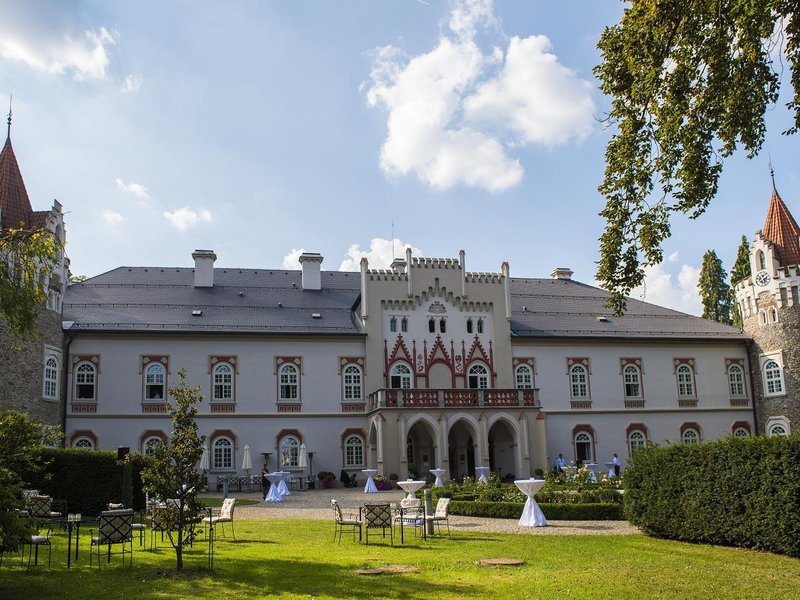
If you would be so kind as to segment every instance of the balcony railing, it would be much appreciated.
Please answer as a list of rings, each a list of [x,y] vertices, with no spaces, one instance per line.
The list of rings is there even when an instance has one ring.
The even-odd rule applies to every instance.
[[[538,389],[380,389],[372,393],[368,397],[367,407],[369,411],[381,408],[459,408],[482,407],[533,407],[540,408],[539,393]]]

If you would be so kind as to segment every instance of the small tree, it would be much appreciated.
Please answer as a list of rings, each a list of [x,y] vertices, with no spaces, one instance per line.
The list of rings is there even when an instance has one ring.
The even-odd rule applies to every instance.
[[[47,279],[55,266],[56,258],[61,247],[53,234],[47,230],[25,231],[11,229],[0,233],[0,314],[5,320],[5,330],[15,338],[25,339],[33,336],[39,307],[47,298],[46,287]]]
[[[44,444],[57,444],[60,440],[60,433],[56,427],[44,426],[41,422],[29,419],[26,415],[8,410],[0,412],[0,552],[15,550],[19,547],[22,539],[31,533],[27,525],[27,520],[20,517],[18,511],[24,508],[24,500],[21,492],[26,483],[19,474],[37,472],[42,466],[41,449]]]
[[[733,289],[737,283],[751,275],[750,254],[750,250],[748,241],[745,235],[742,235],[741,242],[737,252],[737,256],[731,272],[730,280],[732,289],[731,292],[731,306],[732,324],[737,327],[742,328],[743,324],[742,316],[735,300],[735,293]]]
[[[196,467],[201,458],[205,438],[198,435],[198,427],[195,421],[197,411],[195,404],[203,401],[199,386],[189,388],[186,383],[186,371],[182,369],[178,372],[180,379],[179,385],[168,390],[169,394],[174,400],[174,405],[167,398],[166,405],[172,419],[172,434],[169,440],[155,446],[152,463],[141,474],[147,492],[163,500],[171,499],[163,513],[168,525],[168,536],[176,552],[176,570],[183,570],[183,548],[191,542],[191,527],[198,513],[197,495],[202,485],[203,477]]]
[[[708,250],[704,255],[698,285],[704,309],[702,317],[726,324],[731,324],[731,289],[726,280],[728,276],[722,266],[722,262],[713,250]]]

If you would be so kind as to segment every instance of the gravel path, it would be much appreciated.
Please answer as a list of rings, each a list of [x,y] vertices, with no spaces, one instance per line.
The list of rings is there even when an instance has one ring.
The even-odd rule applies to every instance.
[[[294,518],[327,520],[333,518],[329,499],[336,498],[345,513],[369,502],[399,502],[405,494],[401,489],[371,494],[366,494],[360,489],[337,488],[328,490],[314,490],[295,492],[282,503],[271,503],[261,502],[261,494],[235,493],[233,497],[259,500],[258,505],[236,507],[236,517],[245,520],[289,519]],[[516,519],[498,519],[450,515],[450,526],[453,531],[470,531],[487,533],[496,532],[543,535],[632,535],[639,534],[639,530],[625,521],[550,521],[548,527],[520,527]],[[208,494],[219,498],[221,494]]]

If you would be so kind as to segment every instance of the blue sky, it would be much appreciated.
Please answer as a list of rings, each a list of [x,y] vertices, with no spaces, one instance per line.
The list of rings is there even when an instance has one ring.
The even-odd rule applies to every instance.
[[[14,93],[12,139],[34,209],[46,209],[56,197],[67,213],[68,250],[74,274],[94,275],[121,265],[190,266],[193,248],[215,249],[220,267],[283,267],[303,249],[324,254],[323,269],[354,268],[363,254],[378,268],[391,261],[393,222],[397,253],[408,243],[425,256],[454,257],[464,248],[469,270],[494,271],[507,259],[513,276],[547,277],[555,266],[572,267],[578,280],[593,283],[603,222],[597,214],[604,204],[596,189],[602,177],[604,148],[611,134],[599,121],[609,104],[599,93],[591,69],[600,60],[595,44],[604,27],[619,20],[624,4],[617,1],[387,0],[208,2],[33,0],[0,2],[0,104]],[[789,121],[782,104],[768,114],[770,129],[763,155],[749,162],[741,154],[728,161],[716,201],[699,221],[676,217],[663,264],[650,270],[647,286],[634,296],[693,313],[701,311],[694,286],[704,250],[714,248],[729,271],[741,233],[751,238],[763,223],[771,191],[767,153],[771,154],[780,193],[800,218],[800,168],[796,160],[797,139],[780,136]]]

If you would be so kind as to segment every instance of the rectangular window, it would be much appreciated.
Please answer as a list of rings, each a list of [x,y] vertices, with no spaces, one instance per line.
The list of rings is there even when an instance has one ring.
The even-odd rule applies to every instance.
[[[396,332],[397,330],[397,321],[395,318],[391,318],[389,322],[389,326],[390,332]]]
[[[408,319],[404,317],[401,321],[401,332],[407,332],[408,328]]]

